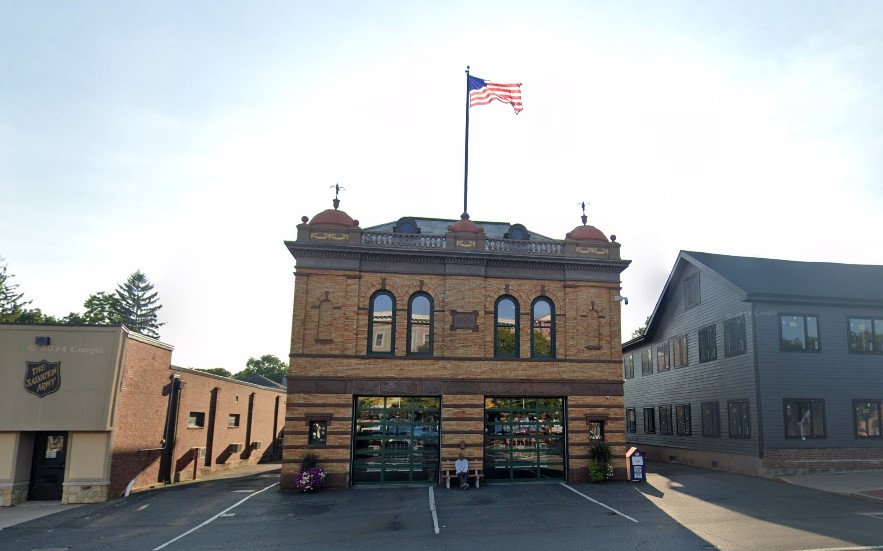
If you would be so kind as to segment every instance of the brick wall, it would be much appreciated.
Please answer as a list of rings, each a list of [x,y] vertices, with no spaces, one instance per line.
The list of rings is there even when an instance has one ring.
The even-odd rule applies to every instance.
[[[263,454],[272,451],[275,440],[273,429],[277,398],[279,403],[276,421],[277,432],[284,426],[285,393],[186,369],[170,368],[172,349],[151,339],[130,335],[127,341],[120,392],[115,418],[109,498],[120,497],[129,481],[135,479],[134,488],[151,487],[166,478],[187,480],[195,476],[192,448],[209,446],[210,412],[213,391],[218,394],[211,452],[197,464],[196,476],[210,471],[258,461]],[[169,473],[160,473],[163,441],[173,375],[179,376],[183,384],[180,396],[174,453]],[[205,428],[187,428],[190,411],[205,412]],[[239,427],[228,428],[229,414],[239,414]],[[250,399],[253,395],[250,438],[247,438]],[[243,443],[243,452],[233,452],[228,446],[233,443]],[[249,445],[254,442],[262,442],[260,451]]]
[[[860,470],[878,470],[883,469],[883,449],[863,448],[843,449],[823,448],[813,449],[765,449],[762,462],[763,474],[769,476],[805,473],[855,471]]]
[[[612,299],[620,290],[619,283],[546,281],[538,279],[519,279],[298,269],[294,298],[289,389],[284,450],[282,488],[291,489],[303,452],[314,451],[329,474],[329,486],[349,485],[353,387],[360,381],[388,381],[388,389],[401,388],[403,384],[439,386],[458,381],[514,382],[524,389],[535,383],[550,383],[538,394],[568,398],[569,462],[568,480],[587,480],[589,460],[588,419],[605,421],[606,441],[611,445],[614,457],[624,458],[627,448],[625,444],[620,337],[620,304]],[[483,455],[484,393],[442,395],[441,460],[456,458],[461,440],[466,443],[468,457],[479,460]],[[367,356],[369,303],[372,295],[381,288],[393,294],[396,300],[395,351],[392,356]],[[428,358],[407,357],[408,299],[419,290],[432,296],[434,309],[433,356]],[[503,294],[514,296],[520,305],[520,359],[494,360],[494,304]],[[540,296],[549,297],[555,305],[556,359],[538,360],[530,358],[531,301]],[[328,441],[325,447],[308,448],[308,419],[317,415],[328,417]],[[452,312],[478,312],[478,331],[450,329]],[[294,378],[324,379],[334,386],[313,392],[298,391]],[[570,389],[586,383],[598,383],[597,390],[574,393]],[[625,478],[625,469],[617,468],[617,478]]]
[[[135,487],[149,486],[158,482],[161,451],[157,450],[162,444],[168,401],[169,368],[172,352],[170,348],[129,336],[126,346],[120,392],[115,413],[109,498],[120,497],[130,480],[137,478]]]

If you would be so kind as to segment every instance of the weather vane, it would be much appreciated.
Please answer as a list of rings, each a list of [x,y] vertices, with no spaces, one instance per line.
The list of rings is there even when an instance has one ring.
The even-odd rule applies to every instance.
[[[339,184],[335,184],[335,185],[329,187],[335,189],[335,197],[333,200],[334,207],[336,210],[339,206],[340,201],[338,197],[340,191],[346,189],[343,187],[339,186]]]
[[[582,207],[582,214],[581,219],[584,226],[587,222],[587,217],[585,212],[586,204],[584,201],[577,204]]]

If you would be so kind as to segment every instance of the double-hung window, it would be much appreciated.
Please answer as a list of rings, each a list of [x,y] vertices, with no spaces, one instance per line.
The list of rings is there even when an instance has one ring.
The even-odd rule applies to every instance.
[[[687,366],[688,364],[687,339],[686,335],[682,335],[671,340],[672,348],[672,363],[675,368]]]
[[[725,356],[729,357],[745,353],[747,349],[746,340],[746,334],[744,320],[744,316],[739,316],[724,321]]]
[[[668,341],[656,347],[657,357],[657,372],[670,371],[670,351]]]
[[[392,354],[394,350],[395,318],[395,298],[389,291],[381,290],[373,294],[370,300],[369,323],[369,337],[368,350],[370,354]]]
[[[699,361],[704,362],[715,360],[717,359],[717,352],[716,329],[715,324],[698,330],[698,339]]]
[[[684,436],[692,434],[691,419],[691,413],[690,404],[679,404],[675,406],[676,430],[677,434]]]
[[[881,419],[883,419],[883,400],[853,400],[854,415],[855,435],[858,438],[879,438],[883,437],[883,428],[881,428]]]
[[[700,298],[699,275],[697,272],[696,274],[686,278],[684,281],[685,305],[685,309],[689,309],[700,304]]]
[[[555,312],[554,305],[551,300],[545,297],[539,297],[533,302],[531,310],[531,357],[536,358],[555,358]]]
[[[517,301],[512,296],[503,296],[496,300],[495,309],[494,346],[495,357],[504,357],[517,358],[519,354],[519,310]]]
[[[653,373],[652,357],[652,352],[650,348],[644,349],[641,354],[641,358],[642,376],[649,375]]]
[[[883,319],[861,318],[849,318],[849,351],[852,353],[858,353],[879,354],[883,353]]]
[[[672,410],[671,405],[665,405],[663,406],[659,406],[659,434],[672,434]]]
[[[785,398],[783,402],[783,406],[786,438],[799,438],[803,440],[810,438],[822,438],[826,437],[824,399],[791,399]]]
[[[636,410],[633,408],[626,408],[626,420],[627,432],[632,433],[636,433],[637,430],[636,425]]]
[[[431,297],[424,292],[414,293],[409,302],[408,324],[409,328],[408,335],[408,355],[423,356],[432,356],[433,334],[433,302]]]
[[[715,401],[701,403],[702,437],[720,437],[720,407],[719,402]]]
[[[729,437],[733,438],[750,438],[750,421],[749,400],[734,400],[728,402]]]
[[[780,339],[779,343],[781,351],[807,351],[816,352],[820,351],[820,346],[818,320],[817,316],[805,315],[780,315]]]
[[[623,363],[624,379],[634,379],[634,358],[633,354],[629,354],[623,357]]]
[[[655,411],[653,407],[644,408],[644,432],[647,434],[651,434],[656,432]]]

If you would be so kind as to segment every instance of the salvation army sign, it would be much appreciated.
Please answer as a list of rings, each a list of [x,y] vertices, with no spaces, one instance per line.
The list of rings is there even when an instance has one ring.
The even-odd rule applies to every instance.
[[[60,361],[56,362],[49,362],[44,359],[39,362],[26,362],[27,366],[24,383],[25,390],[42,398],[47,395],[56,392],[60,387]]]

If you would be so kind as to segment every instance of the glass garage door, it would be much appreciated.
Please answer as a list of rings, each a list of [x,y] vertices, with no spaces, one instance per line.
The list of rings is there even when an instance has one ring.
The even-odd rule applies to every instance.
[[[352,474],[354,484],[383,484],[429,482],[435,483],[438,478],[440,397],[357,397],[355,410]]]
[[[487,480],[512,480],[565,479],[565,460],[564,456],[565,442],[564,398],[488,397],[485,401],[485,436],[484,473]]]

